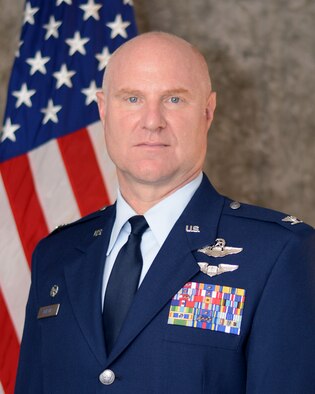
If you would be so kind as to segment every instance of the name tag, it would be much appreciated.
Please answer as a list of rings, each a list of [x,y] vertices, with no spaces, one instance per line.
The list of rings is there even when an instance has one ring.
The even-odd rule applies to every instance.
[[[51,304],[53,305],[43,306],[45,307],[40,307],[38,312],[37,319],[39,319],[51,317],[57,316],[58,312],[59,312],[60,304]]]

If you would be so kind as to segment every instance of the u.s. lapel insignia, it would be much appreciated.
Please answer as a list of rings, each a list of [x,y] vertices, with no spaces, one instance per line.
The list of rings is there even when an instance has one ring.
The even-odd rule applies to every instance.
[[[241,252],[242,252],[243,248],[226,246],[226,241],[222,238],[218,238],[215,240],[215,244],[210,246],[206,246],[200,249],[198,249],[198,252],[204,253],[208,256],[217,258],[218,257],[222,257],[233,254],[237,254]]]
[[[227,272],[231,272],[236,270],[240,267],[238,265],[224,264],[219,264],[218,266],[207,264],[209,263],[202,262],[198,262],[199,268],[200,266],[200,271],[207,275],[211,277],[222,274]]]
[[[100,229],[97,229],[96,231],[95,229],[93,236],[96,237],[101,236],[102,235],[102,231],[104,230]]]
[[[292,224],[290,225],[294,225],[298,224],[303,223],[303,221],[298,219],[297,217],[290,215],[282,219],[283,222],[289,222]]]
[[[57,294],[59,290],[59,286],[58,285],[54,285],[54,287],[53,285],[50,291],[50,295],[51,297],[55,297]]]
[[[200,233],[200,231],[199,226],[195,225],[186,225],[186,229],[185,227],[186,232]]]

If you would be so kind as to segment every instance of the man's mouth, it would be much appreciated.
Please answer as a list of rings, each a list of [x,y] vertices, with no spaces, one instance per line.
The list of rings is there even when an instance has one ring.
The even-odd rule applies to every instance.
[[[168,147],[169,145],[165,143],[159,142],[143,142],[138,144],[137,143],[136,147],[140,147],[155,148]]]

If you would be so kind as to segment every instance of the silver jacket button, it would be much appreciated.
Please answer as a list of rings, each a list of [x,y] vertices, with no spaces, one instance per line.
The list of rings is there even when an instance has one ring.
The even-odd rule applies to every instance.
[[[105,369],[99,376],[99,379],[102,384],[107,385],[111,385],[115,380],[115,375],[113,371],[109,369]]]
[[[234,201],[230,203],[230,208],[234,210],[239,209],[241,205],[238,201]]]

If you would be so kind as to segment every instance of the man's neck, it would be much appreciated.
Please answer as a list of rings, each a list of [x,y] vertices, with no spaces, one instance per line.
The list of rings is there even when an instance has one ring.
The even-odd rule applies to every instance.
[[[120,191],[122,195],[125,200],[134,210],[138,214],[143,214],[155,205],[170,195],[190,182],[197,177],[201,173],[199,171],[189,176],[191,177],[186,178],[181,181],[170,184],[155,184],[136,182],[132,182],[126,181],[126,179],[118,176]]]

